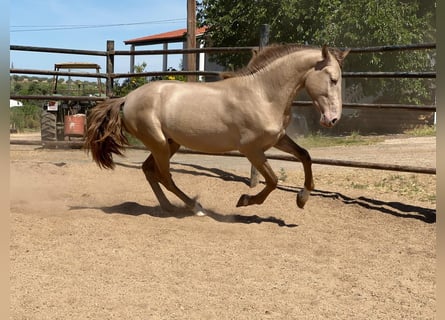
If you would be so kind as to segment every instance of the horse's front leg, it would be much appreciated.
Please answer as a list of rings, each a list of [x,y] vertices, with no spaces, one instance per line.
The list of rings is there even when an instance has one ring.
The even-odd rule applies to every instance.
[[[276,148],[280,150],[293,155],[302,162],[303,167],[305,176],[304,187],[297,195],[297,204],[299,208],[303,208],[309,197],[310,193],[314,188],[313,176],[311,167],[312,165],[312,161],[310,156],[307,150],[301,147],[292,140],[288,135],[284,135],[274,146]]]
[[[277,187],[278,179],[267,160],[263,152],[254,152],[252,153],[244,153],[248,159],[252,164],[261,174],[265,179],[266,184],[264,189],[257,194],[252,196],[245,194],[241,196],[237,204],[237,207],[250,205],[255,204],[262,204],[269,194]]]

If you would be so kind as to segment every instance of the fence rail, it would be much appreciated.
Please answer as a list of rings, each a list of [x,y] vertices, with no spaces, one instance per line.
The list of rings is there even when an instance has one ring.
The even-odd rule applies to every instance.
[[[436,105],[418,105],[396,104],[377,104],[355,103],[343,103],[343,108],[362,109],[360,108],[369,109],[390,109],[411,110],[415,110],[429,112],[436,112]],[[58,100],[85,101],[102,101],[108,99],[104,97],[88,96],[57,96]],[[23,100],[46,100],[53,99],[53,96],[41,95],[10,95],[10,99]],[[310,101],[293,101],[292,106],[295,107],[301,106],[304,107],[311,107],[313,103]]]
[[[416,166],[391,164],[373,163],[370,162],[330,159],[312,158],[312,163],[320,165],[328,165],[348,167],[380,170],[404,172],[424,174],[436,174],[436,168],[432,168]],[[83,142],[79,141],[45,141],[44,143],[47,148],[83,148]],[[301,162],[293,156],[272,154],[267,154],[267,159],[296,162]],[[41,145],[41,141],[31,140],[20,140],[10,140],[10,144],[25,145]],[[246,157],[238,151],[231,151],[233,152],[217,153],[214,154],[210,153],[206,153],[205,155],[217,156]],[[181,147],[177,153],[202,155],[204,153]],[[146,150],[146,148],[142,146],[131,146],[126,149]]]
[[[389,109],[412,110],[416,110],[428,112],[436,112],[436,105],[423,105],[401,104],[381,104],[359,103],[342,103],[342,107],[346,109],[348,108],[357,109]],[[312,101],[293,101],[292,106],[300,106],[309,107],[313,105]]]
[[[212,53],[249,52],[260,47],[257,46],[248,46],[244,47],[209,47],[189,49],[178,49],[156,50],[113,50],[111,54],[118,55],[151,55],[174,54]],[[394,45],[388,46],[375,46],[356,48],[348,48],[353,53],[370,53],[396,51],[419,50],[432,50],[436,49],[436,43],[426,43],[424,44]],[[46,47],[28,46],[18,45],[10,45],[10,50],[21,51],[29,51],[47,53],[77,54],[82,55],[90,55],[105,56],[110,53],[106,51],[82,50],[76,49],[56,48]]]
[[[49,75],[56,76],[54,75],[65,76],[90,77],[91,78],[103,78],[105,79],[109,77],[109,75],[105,73],[101,73],[81,72],[59,71],[42,70],[32,69],[17,69],[13,68],[9,70],[11,74],[23,74],[44,75]]]
[[[104,97],[92,96],[53,96],[31,95],[10,95],[11,100],[12,99],[21,100],[55,100],[76,101],[102,101],[108,99]]]
[[[422,44],[417,44],[399,45],[377,46],[366,47],[360,48],[351,48],[351,52],[358,53],[366,53],[379,52],[400,51],[413,50],[417,50],[436,49],[436,43],[426,43]]]
[[[436,72],[342,72],[342,77],[347,78],[436,78]]]
[[[349,167],[360,168],[373,169],[406,172],[428,174],[436,174],[436,169],[416,166],[390,164],[374,163],[358,161],[331,159],[312,158],[312,163],[322,165],[329,165]],[[267,158],[274,160],[290,161],[294,161],[300,162],[295,157],[287,155],[279,155],[267,154]],[[211,155],[229,156],[233,156],[244,157],[244,155],[238,152],[228,152],[220,154],[213,154]],[[192,154],[201,154],[201,153],[188,149],[182,148],[177,152]]]
[[[10,45],[10,50],[13,51],[23,51],[34,52],[49,53],[72,54],[82,55],[99,56],[105,56],[107,55],[107,51],[96,51],[90,50],[68,49],[62,48],[42,47],[30,46],[14,45]]]
[[[70,49],[14,45],[10,45],[10,50],[47,53],[71,54],[93,56],[102,56],[106,58],[106,73],[70,72],[27,69],[11,69],[10,74],[56,75],[86,77],[106,79],[107,97],[113,97],[113,80],[120,78],[143,77],[175,75],[218,76],[220,72],[210,71],[173,71],[130,73],[114,73],[114,57],[118,56],[192,54],[201,53],[233,53],[248,52],[258,48],[257,46],[245,47],[213,47],[190,49],[144,50],[114,50],[114,41],[107,41],[106,50],[102,51]],[[430,174],[436,174],[436,168],[428,168],[394,165],[378,164],[362,162],[326,159],[313,159],[313,163],[318,164],[374,169],[411,172]],[[343,78],[417,78],[436,79],[436,72],[343,72]],[[349,48],[352,53],[371,53],[413,50],[433,50],[437,48],[435,43],[422,44],[379,46],[359,48]],[[381,104],[349,103],[344,103],[343,108],[366,108],[385,109],[418,110],[429,112],[436,112],[436,105]],[[79,100],[100,101],[107,98],[92,96],[56,96],[60,100]],[[16,95],[12,94],[9,98],[27,100],[49,100],[52,96],[28,95]],[[294,157],[267,155],[271,159],[296,161]],[[294,101],[292,105],[307,107],[312,105],[312,101]],[[49,142],[54,147],[67,142]],[[243,156],[239,153],[228,153],[221,155]],[[181,149],[181,152],[198,153],[193,151]],[[22,141],[10,141],[10,143],[25,143]],[[76,142],[68,142],[69,145],[76,145]]]

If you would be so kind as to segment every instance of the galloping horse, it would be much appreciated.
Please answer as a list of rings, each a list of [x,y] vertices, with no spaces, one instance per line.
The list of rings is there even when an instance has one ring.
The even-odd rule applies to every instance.
[[[341,83],[341,65],[349,52],[327,47],[313,48],[290,45],[277,45],[265,48],[254,56],[245,69],[232,74],[224,76],[224,80],[208,83],[187,83],[176,81],[159,81],[146,84],[134,90],[124,97],[106,100],[92,109],[88,118],[85,146],[100,168],[114,169],[113,153],[121,156],[128,141],[125,135],[126,131],[141,141],[151,153],[142,165],[142,169],[163,210],[169,211],[174,208],[161,189],[160,184],[178,197],[197,215],[206,215],[199,203],[182,192],[173,181],[170,171],[170,159],[181,146],[207,153],[221,153],[233,150],[240,151],[265,178],[265,187],[256,195],[241,195],[236,207],[263,203],[271,191],[276,188],[278,180],[266,158],[265,151],[272,147],[291,154],[302,162],[305,174],[304,187],[297,195],[297,205],[302,209],[314,187],[311,167],[312,163],[309,153],[286,135],[285,130],[291,118],[291,106],[294,96],[305,87],[321,115],[320,124],[330,128],[340,119],[342,110]]]

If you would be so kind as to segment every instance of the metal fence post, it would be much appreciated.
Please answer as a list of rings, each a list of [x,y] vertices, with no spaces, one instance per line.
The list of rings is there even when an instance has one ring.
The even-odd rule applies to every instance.
[[[260,28],[260,35],[259,50],[261,50],[266,46],[269,44],[270,25],[266,24],[262,24]],[[250,186],[252,188],[258,185],[259,181],[259,173],[257,169],[252,165],[251,165]]]
[[[113,87],[114,87],[112,75],[114,72],[114,60],[115,48],[115,44],[113,40],[107,40],[107,45],[106,50],[107,54],[106,57],[107,61],[106,62],[106,72],[107,76],[106,83],[106,93],[107,97],[112,97],[113,95]]]

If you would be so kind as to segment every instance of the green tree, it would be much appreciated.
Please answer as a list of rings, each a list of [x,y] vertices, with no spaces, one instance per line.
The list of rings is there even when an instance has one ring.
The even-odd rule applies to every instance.
[[[14,127],[19,131],[23,131],[24,129],[37,130],[40,126],[40,121],[41,107],[34,102],[36,101],[25,101],[22,107],[16,107],[10,109],[10,126]]]
[[[129,78],[125,80],[120,85],[118,81],[115,84],[115,88],[114,92],[116,96],[125,96],[131,91],[151,81],[166,80],[170,80],[185,81],[187,77],[180,75],[175,75],[171,75],[161,76],[155,76],[148,79],[144,76],[138,76]],[[145,72],[145,67],[146,69],[147,63],[143,61],[140,65],[135,65],[134,70],[135,68],[135,73],[141,73]],[[177,71],[170,67],[167,71]]]
[[[147,78],[143,76],[139,76],[141,77],[132,77],[125,80],[124,80],[122,84],[120,84],[116,81],[114,88],[115,86],[114,94],[117,96],[124,96],[130,92],[131,91],[148,82]],[[143,63],[134,66],[135,73],[141,73],[145,72],[145,67],[146,69],[147,63],[145,62],[141,62]]]
[[[320,46],[324,44],[339,47],[355,47],[414,44],[435,41],[435,1],[405,0],[279,0],[275,1],[261,0],[203,0],[198,3],[198,22],[209,27],[206,33],[208,46],[257,46],[259,41],[259,25],[268,23],[271,28],[270,43],[296,43]],[[434,52],[422,51],[401,52],[380,54],[352,54],[346,59],[344,69],[350,71],[433,71]],[[391,80],[385,79],[351,79],[355,84],[361,83],[365,95],[380,95],[384,101],[399,97],[399,102],[430,102],[433,96],[431,92],[432,80],[400,79]],[[238,55],[220,54],[214,56],[214,60],[228,68],[238,68],[248,63],[249,55]]]

